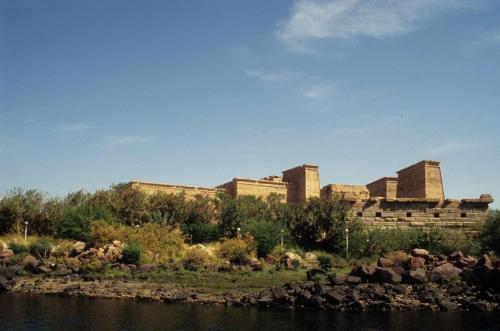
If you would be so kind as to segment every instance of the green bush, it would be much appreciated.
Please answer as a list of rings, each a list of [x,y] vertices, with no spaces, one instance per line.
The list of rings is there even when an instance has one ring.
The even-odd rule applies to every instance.
[[[138,245],[134,243],[132,243],[125,246],[122,251],[122,255],[121,262],[125,264],[138,264],[141,258],[142,252],[142,248]]]
[[[493,210],[490,214],[480,234],[480,242],[482,250],[487,251],[491,251],[495,252],[495,254],[500,256],[500,210]]]
[[[29,244],[29,250],[30,254],[38,258],[46,258],[48,257],[50,253],[52,248],[52,244],[50,240],[47,238],[39,238],[38,240],[34,241]]]
[[[193,243],[203,243],[207,242],[216,241],[220,239],[219,226],[216,224],[205,223],[199,222],[194,222],[196,223],[183,224],[181,228],[184,233],[188,235],[189,240]]]
[[[14,254],[18,254],[30,251],[27,245],[23,243],[14,242],[10,242],[8,245],[9,249],[11,249],[12,250]]]
[[[186,251],[185,255],[182,260],[184,268],[191,271],[197,271],[201,269],[206,265],[209,260],[210,256],[204,250],[195,246]]]
[[[323,256],[318,256],[318,261],[320,268],[324,270],[324,271],[328,271],[332,268],[333,264],[331,256],[325,255],[321,255]]]
[[[227,239],[221,243],[219,250],[219,255],[234,264],[242,264],[247,262],[253,250],[253,240],[250,238],[241,239],[237,238]]]
[[[112,220],[112,216],[110,211],[103,207],[98,205],[85,204],[74,207],[70,206],[65,208],[61,217],[56,224],[56,233],[59,238],[78,240],[87,242],[89,239],[91,222],[95,220]]]
[[[280,240],[282,235],[285,235],[282,232],[283,227],[279,224],[275,222],[261,221],[255,221],[248,224],[243,230],[245,232],[249,232],[255,240],[257,253],[257,257],[265,257],[271,253]]]

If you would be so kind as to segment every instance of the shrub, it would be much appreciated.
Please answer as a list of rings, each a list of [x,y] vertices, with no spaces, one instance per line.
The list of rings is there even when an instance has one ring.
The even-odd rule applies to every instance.
[[[12,250],[14,254],[18,254],[30,251],[27,245],[23,243],[14,242],[10,242],[8,245],[8,247]]]
[[[29,222],[28,229],[29,233],[36,233],[40,235],[51,235],[53,220],[59,217],[63,205],[59,199],[47,199],[43,193],[37,190],[27,190],[15,189],[10,191],[7,195],[0,200],[0,233],[13,232],[19,234],[23,233],[25,226],[25,222]]]
[[[196,246],[194,246],[187,250],[183,259],[183,265],[186,270],[195,271],[199,270],[208,263],[210,257],[208,253],[204,250]]]
[[[101,206],[95,205],[85,204],[74,207],[70,206],[65,208],[61,217],[56,224],[56,233],[59,238],[88,241],[90,232],[90,222],[98,219],[111,221],[112,217],[110,211]]]
[[[333,265],[331,256],[327,255],[320,255],[322,256],[318,256],[318,261],[320,268],[324,270],[325,271],[329,271],[332,267]]]
[[[219,255],[234,264],[242,264],[248,261],[253,249],[253,240],[250,238],[241,239],[239,238],[234,238],[232,239],[227,239],[221,243],[219,250]]]
[[[142,248],[138,245],[134,243],[132,243],[125,246],[122,251],[122,255],[121,262],[125,264],[138,264],[140,260],[142,253]]]
[[[282,226],[276,222],[260,221],[254,221],[244,228],[244,232],[249,232],[253,237],[255,239],[257,254],[258,257],[265,257],[271,253],[280,240],[282,235],[285,235],[282,232]]]
[[[185,244],[185,237],[179,229],[175,229],[168,226],[163,226],[156,224],[149,223],[139,227],[123,227],[124,235],[124,241],[138,243],[145,251],[150,253],[152,259],[156,262],[164,262],[171,258],[177,258],[183,255]]]
[[[92,261],[87,263],[83,263],[80,268],[80,273],[82,274],[86,274],[103,273],[107,266],[107,264],[99,260],[96,261]]]
[[[217,224],[204,223],[198,222],[188,224],[184,224],[182,227],[182,231],[189,236],[190,241],[193,243],[201,243],[215,241],[220,239],[219,228]]]
[[[485,251],[494,251],[496,255],[500,255],[500,210],[493,210],[490,214],[480,234],[480,238],[481,248]]]
[[[317,248],[336,253],[345,253],[346,245],[345,234],[345,229],[349,229],[349,235],[352,237],[362,230],[362,224],[357,220],[349,219],[348,212],[351,206],[337,197],[327,200],[317,198],[310,198],[305,205],[292,204],[288,209],[287,214],[288,223],[291,233],[297,242],[304,247],[309,248]]]
[[[30,254],[38,258],[46,258],[50,253],[52,248],[52,244],[48,238],[39,238],[39,239],[29,244],[29,250]]]
[[[103,220],[97,220],[90,223],[90,232],[88,238],[88,242],[92,245],[97,247],[105,245],[110,243],[115,240],[124,241],[125,237],[124,232],[125,231],[123,227],[119,225],[114,225],[110,223]]]

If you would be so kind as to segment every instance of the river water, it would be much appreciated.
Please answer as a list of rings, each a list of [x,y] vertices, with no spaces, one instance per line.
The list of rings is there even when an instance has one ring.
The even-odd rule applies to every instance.
[[[402,330],[406,331],[419,330],[500,330],[500,313],[440,313],[418,312],[374,313],[340,313],[321,311],[285,311],[264,309],[180,304],[169,304],[69,297],[43,296],[35,296],[16,294],[0,294],[0,330],[67,330],[71,331],[84,330],[274,330]]]

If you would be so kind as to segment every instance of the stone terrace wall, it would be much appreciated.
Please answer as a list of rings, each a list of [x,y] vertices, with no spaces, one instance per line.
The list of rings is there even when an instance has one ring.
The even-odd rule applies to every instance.
[[[210,188],[196,187],[177,185],[164,184],[150,183],[137,181],[133,181],[128,183],[128,187],[139,190],[148,194],[153,194],[157,192],[162,192],[168,194],[178,194],[184,192],[188,198],[193,198],[197,195],[202,195],[214,197],[221,192],[226,192],[225,188]]]
[[[265,199],[271,194],[277,194],[281,196],[284,202],[288,201],[287,200],[288,183],[284,182],[268,180],[255,180],[239,178],[235,178],[232,181],[217,187],[221,189],[225,189],[228,194],[234,197],[243,196],[248,195],[258,197]]]
[[[392,199],[392,200],[376,198],[372,198],[364,201],[359,200],[352,203],[351,216],[359,218],[368,227],[388,228],[395,227],[405,228],[416,227],[436,227],[473,229],[474,226],[485,221],[488,215],[488,205],[491,201],[487,199],[472,199],[454,200],[448,199],[443,201],[428,199]]]

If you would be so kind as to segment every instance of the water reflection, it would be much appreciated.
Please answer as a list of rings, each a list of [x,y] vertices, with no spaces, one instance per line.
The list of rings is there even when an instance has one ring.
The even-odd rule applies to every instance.
[[[0,299],[0,330],[152,330],[322,330],[403,330],[407,331],[418,330],[500,330],[500,315],[493,313],[429,313],[419,312],[377,313],[342,313],[307,311],[282,311],[194,305],[149,303],[109,300],[95,300],[79,298],[70,298],[1,294]]]

